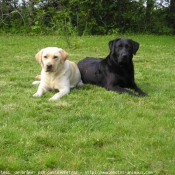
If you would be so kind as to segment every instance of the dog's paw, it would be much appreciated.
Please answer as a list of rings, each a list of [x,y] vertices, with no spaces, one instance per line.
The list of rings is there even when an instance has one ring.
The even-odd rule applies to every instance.
[[[50,97],[49,101],[55,101],[60,99],[59,95],[57,94],[56,94],[51,98]]]
[[[144,92],[138,94],[140,95],[138,96],[143,97],[148,96],[148,94]]]
[[[35,97],[41,97],[42,94],[38,93],[36,93],[32,96]]]
[[[39,85],[40,83],[40,81],[35,81],[31,84],[35,85]]]
[[[48,100],[50,101],[55,101],[60,99],[58,98],[53,97]]]

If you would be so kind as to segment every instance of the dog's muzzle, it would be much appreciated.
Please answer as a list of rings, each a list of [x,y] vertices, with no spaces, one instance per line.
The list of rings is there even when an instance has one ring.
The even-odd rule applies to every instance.
[[[51,65],[53,64],[48,64],[46,67],[46,72],[48,72],[52,71],[53,66]]]
[[[126,54],[122,54],[119,60],[118,59],[119,64],[127,64],[128,62],[128,55]]]

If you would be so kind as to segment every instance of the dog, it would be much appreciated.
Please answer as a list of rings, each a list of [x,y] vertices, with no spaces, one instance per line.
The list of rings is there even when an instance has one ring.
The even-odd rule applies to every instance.
[[[55,94],[52,98],[49,99],[49,101],[57,100],[59,99],[70,92],[70,89],[82,84],[81,81],[81,77],[80,72],[77,66],[74,62],[67,60],[68,56],[68,53],[61,48],[53,47],[49,47],[42,49],[37,53],[35,57],[37,61],[38,61],[42,68],[41,75],[34,77],[39,80],[41,81],[35,81],[31,84],[39,84],[39,86],[37,92],[32,96],[37,97],[43,96],[42,95],[42,94],[50,90],[59,90],[59,92]]]
[[[78,62],[78,67],[80,71],[81,75],[82,81],[85,84],[91,84],[106,88],[107,90],[114,91],[120,93],[127,93],[134,96],[147,96],[147,94],[140,89],[136,84],[134,78],[134,69],[133,60],[132,62],[133,55],[135,55],[139,48],[139,43],[130,39],[122,38],[118,38],[120,39],[116,39],[109,42],[109,46],[110,52],[108,56],[104,59],[100,58],[87,57],[84,59]],[[129,90],[124,88],[128,88],[134,90],[135,92]]]

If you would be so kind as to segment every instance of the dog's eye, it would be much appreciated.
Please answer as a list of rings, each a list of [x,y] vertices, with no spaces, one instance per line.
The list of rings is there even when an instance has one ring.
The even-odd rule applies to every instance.
[[[57,56],[52,57],[55,59],[56,59],[59,57]]]
[[[122,45],[118,45],[118,48],[121,49],[122,47]]]
[[[47,56],[44,56],[45,59],[47,59]]]

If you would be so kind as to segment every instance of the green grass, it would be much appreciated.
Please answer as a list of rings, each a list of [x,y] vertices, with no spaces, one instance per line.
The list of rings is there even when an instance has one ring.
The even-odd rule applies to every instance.
[[[6,171],[12,174],[38,174],[38,172],[43,171],[48,174],[66,171],[65,173],[90,174],[105,174],[115,172],[120,174],[129,173],[149,173],[160,175],[171,175],[175,174],[175,87],[175,36],[127,35],[129,36],[97,36],[77,37],[71,38],[71,47],[68,47],[64,37],[54,36],[0,36],[0,47],[1,51],[0,58],[0,129],[0,175]],[[35,54],[41,49],[48,46],[56,46],[64,48],[69,54],[69,60],[76,62],[88,56],[100,57],[104,58],[109,54],[108,42],[118,37],[126,37],[131,38],[140,43],[140,49],[134,57],[135,73],[136,84],[144,91],[148,93],[148,97],[142,98],[132,97],[126,94],[120,94],[113,92],[109,92],[102,88],[90,85],[76,88],[71,90],[70,94],[63,97],[58,101],[52,102],[48,102],[49,98],[53,96],[56,92],[49,92],[45,94],[40,98],[33,98],[33,94],[37,91],[37,86],[32,85],[35,75],[39,74],[41,69],[39,64],[35,60]]]

